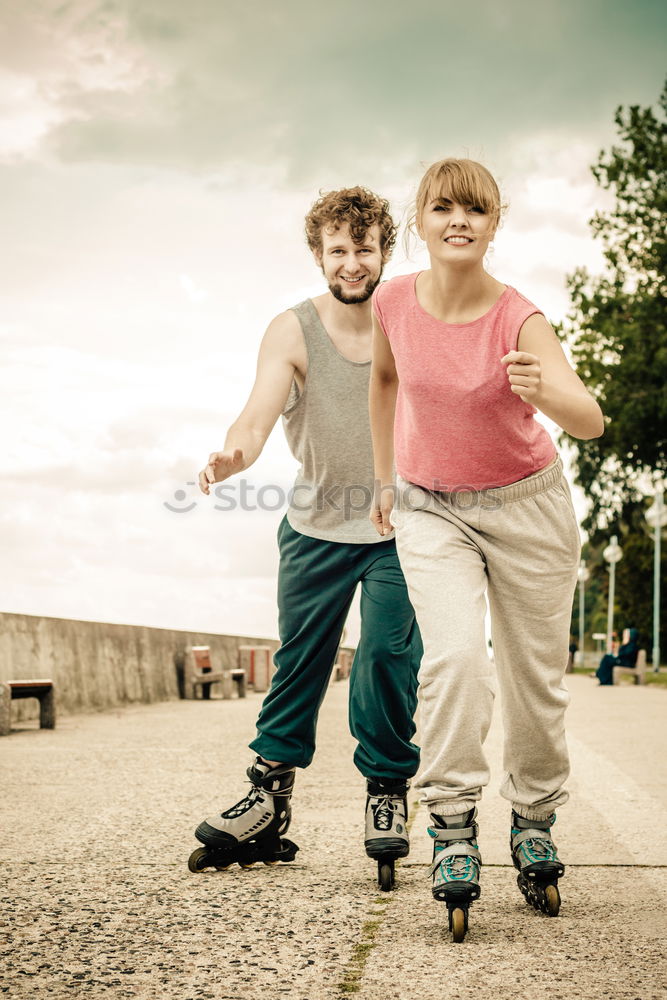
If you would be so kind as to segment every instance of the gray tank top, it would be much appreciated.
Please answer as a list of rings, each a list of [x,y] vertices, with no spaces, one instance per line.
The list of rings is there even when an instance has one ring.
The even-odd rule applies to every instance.
[[[312,302],[308,299],[293,308],[302,328],[308,356],[308,367],[303,391],[293,382],[283,415],[283,425],[290,450],[301,465],[294,484],[287,513],[288,522],[294,530],[308,536],[329,541],[349,543],[373,543],[387,541],[390,536],[380,537],[368,519],[373,490],[373,459],[368,408],[370,362],[353,362],[340,354],[327,333]]]

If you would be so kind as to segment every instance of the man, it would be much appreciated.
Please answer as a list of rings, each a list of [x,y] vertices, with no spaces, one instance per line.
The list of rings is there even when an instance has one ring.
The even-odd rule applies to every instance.
[[[276,672],[257,721],[257,737],[249,746],[258,756],[248,772],[252,787],[248,796],[230,809],[201,823],[194,834],[205,846],[190,857],[191,870],[258,861],[293,860],[297,847],[282,838],[291,819],[290,802],[296,767],[308,767],[314,754],[316,723],[353,595],[361,583],[361,636],[350,675],[350,729],[358,744],[353,760],[367,781],[366,850],[378,862],[380,883],[385,890],[393,885],[393,861],[410,851],[406,828],[408,783],[418,766],[418,749],[412,742],[421,641],[396,555],[394,538],[380,538],[367,518],[373,490],[373,467],[368,408],[372,326],[371,299],[397,236],[386,202],[361,186],[324,194],[305,217],[307,242],[330,290],[277,316],[268,327],[259,351],[256,381],[244,410],[228,431],[223,451],[213,453],[198,478],[202,492],[253,465],[280,414],[291,451],[301,463],[287,513],[279,529],[280,563],[278,586],[280,648],[275,656]]]

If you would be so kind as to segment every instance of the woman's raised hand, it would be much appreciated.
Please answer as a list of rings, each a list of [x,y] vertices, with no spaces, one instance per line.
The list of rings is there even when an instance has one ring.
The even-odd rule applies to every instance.
[[[506,365],[511,391],[519,396],[525,402],[531,404],[540,391],[542,378],[540,359],[535,355],[522,351],[511,351],[501,359],[501,363]]]

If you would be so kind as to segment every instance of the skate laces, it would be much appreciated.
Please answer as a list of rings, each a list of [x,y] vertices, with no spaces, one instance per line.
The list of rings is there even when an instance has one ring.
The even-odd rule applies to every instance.
[[[516,850],[521,853],[532,862],[537,861],[558,861],[555,843],[548,837],[534,837],[526,840],[518,846]],[[520,830],[513,830],[513,833],[520,833]]]
[[[264,772],[257,768],[249,768],[247,772],[251,788],[247,795],[237,803],[221,814],[225,818],[235,819],[248,811],[257,803],[264,803],[268,794],[274,798],[291,798],[293,782],[287,786],[270,789],[264,787],[258,782],[271,774],[269,768]],[[258,779],[253,780],[252,774],[259,775]]]
[[[558,862],[557,849],[549,831],[556,819],[555,814],[543,820],[534,821],[528,820],[515,813],[513,819],[511,833],[512,849],[515,855],[519,857],[527,864],[539,862]]]
[[[451,826],[443,825],[445,821],[436,816],[432,816],[434,825],[427,828],[427,833],[435,840],[433,860],[428,873],[433,876],[434,887],[453,882],[466,882],[478,884],[481,866],[481,858],[477,841],[478,828],[475,822],[476,810],[450,819]]]
[[[435,884],[451,881],[475,881],[479,878],[480,864],[476,857],[466,854],[449,854],[445,857],[440,859],[438,857],[445,849],[444,845],[435,845],[434,846],[434,855],[432,869]],[[450,846],[455,847],[457,843],[463,845],[477,847],[476,841],[463,841],[453,842]]]
[[[374,808],[374,825],[377,830],[386,831],[392,829],[393,819],[393,814],[398,810],[398,803],[392,800],[390,795],[377,796],[378,801]]]
[[[237,803],[221,814],[224,818],[236,818],[242,815],[250,809],[254,805],[256,801],[263,802],[263,790],[253,785],[248,794]]]

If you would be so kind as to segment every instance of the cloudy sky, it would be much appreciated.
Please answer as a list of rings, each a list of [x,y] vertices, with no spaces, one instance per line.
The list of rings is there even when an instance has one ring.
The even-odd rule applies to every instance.
[[[210,451],[218,448],[251,387],[258,342],[271,316],[324,287],[303,243],[302,217],[320,190],[361,183],[386,195],[401,218],[425,164],[444,155],[471,155],[494,170],[510,208],[491,261],[495,276],[518,287],[557,321],[568,309],[563,277],[577,265],[600,269],[600,256],[585,223],[605,199],[592,182],[588,166],[614,137],[613,114],[618,104],[654,104],[664,82],[666,7],[656,0],[509,0],[315,3],[311,0],[4,0],[0,5],[0,208],[2,220],[2,422],[0,544],[6,566],[0,582],[0,609],[24,613],[275,636],[276,531],[283,511],[218,510],[191,485]],[[271,507],[289,486],[296,468],[278,428],[248,478],[247,508],[263,485]],[[419,250],[408,261],[399,249],[386,275],[423,267]]]

